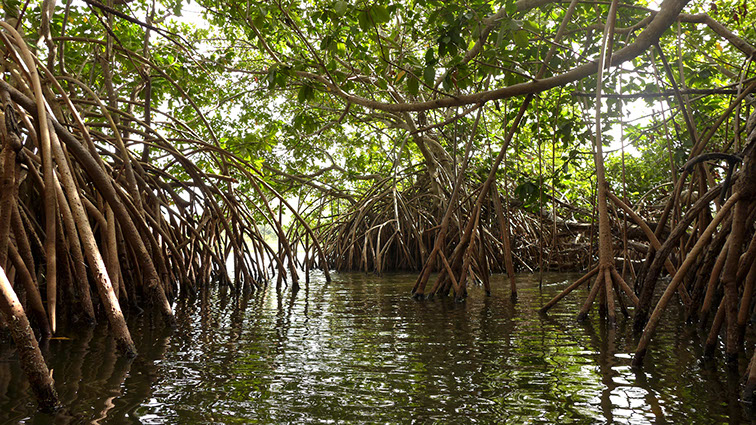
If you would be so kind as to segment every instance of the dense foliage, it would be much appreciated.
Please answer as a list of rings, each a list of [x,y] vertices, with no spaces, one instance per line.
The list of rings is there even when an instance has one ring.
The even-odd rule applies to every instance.
[[[579,2],[549,64],[542,64],[568,3],[528,0],[498,2],[384,1],[364,3],[339,0],[302,2],[266,1],[184,3],[180,1],[151,2],[133,1],[112,6],[119,14],[111,20],[115,44],[111,59],[117,96],[135,117],[144,117],[143,101],[149,94],[155,121],[165,112],[188,126],[170,136],[180,145],[183,131],[190,131],[213,145],[229,150],[250,162],[283,190],[305,184],[329,196],[353,201],[379,176],[405,173],[416,166],[435,169],[433,162],[460,162],[465,139],[470,136],[477,106],[484,110],[472,151],[471,177],[484,175],[522,98],[505,96],[480,105],[481,94],[535,79],[541,65],[547,65],[543,78],[559,76],[598,57],[600,36],[609,3]],[[540,189],[568,203],[584,206],[589,203],[591,168],[591,133],[585,121],[594,99],[581,94],[592,91],[596,81],[590,77],[541,93],[510,146],[509,191],[527,205],[532,205]],[[613,148],[623,144],[633,146],[625,178],[631,203],[670,178],[671,170],[683,164],[692,145],[683,118],[676,108],[658,53],[648,52],[610,70],[605,79],[606,92],[635,97],[606,99],[604,126],[615,130],[605,139]],[[688,5],[683,16],[659,41],[683,89],[714,89],[748,80],[750,67],[741,49],[692,17],[705,12],[745,42],[756,38],[747,2],[693,2]],[[105,53],[109,6],[94,2],[55,5],[50,30],[61,73],[72,75],[104,91],[100,61]],[[630,44],[643,29],[653,8],[641,3],[619,4],[613,51]],[[690,100],[694,122],[701,133],[730,100],[726,94],[697,96]],[[41,21],[41,4],[10,2],[5,2],[6,11],[23,8],[25,32],[34,34]],[[609,156],[613,186],[621,187],[620,156],[616,151]],[[458,98],[463,95],[470,97],[451,108],[432,108],[433,100]],[[726,125],[713,142],[718,151],[728,147]],[[209,172],[222,172],[221,167],[209,160],[197,160]],[[399,111],[391,106],[403,104],[417,111]],[[40,56],[50,55],[40,39]]]

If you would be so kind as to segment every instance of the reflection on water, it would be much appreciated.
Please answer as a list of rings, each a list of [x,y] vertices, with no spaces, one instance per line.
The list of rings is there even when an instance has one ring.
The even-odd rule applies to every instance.
[[[32,396],[12,349],[0,346],[0,423],[63,423],[67,422],[171,424],[304,423],[746,423],[751,419],[738,400],[738,375],[721,372],[719,366],[700,362],[700,333],[668,313],[672,319],[660,327],[642,373],[630,368],[630,354],[636,345],[629,321],[620,318],[618,328],[608,328],[594,316],[579,326],[573,319],[585,292],[569,296],[546,316],[537,314],[538,308],[576,276],[549,274],[541,291],[530,275],[518,276],[520,300],[515,304],[509,300],[506,280],[500,276],[493,277],[494,296],[488,297],[476,287],[464,304],[446,298],[418,303],[407,296],[415,275],[390,275],[383,278],[360,274],[341,274],[330,284],[314,283],[294,296],[287,290],[277,294],[275,289],[247,298],[233,298],[221,291],[175,307],[179,325],[173,332],[166,331],[146,317],[132,318],[130,325],[140,356],[131,362],[117,357],[105,325],[89,330],[63,330],[64,339],[51,340],[43,349],[52,367],[61,399],[77,417],[53,417],[36,413]]]

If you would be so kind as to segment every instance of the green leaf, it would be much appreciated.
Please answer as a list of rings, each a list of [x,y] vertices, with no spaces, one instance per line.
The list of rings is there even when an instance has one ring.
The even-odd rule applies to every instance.
[[[459,47],[464,45],[464,41],[459,31],[458,30],[451,33],[450,32],[450,37],[452,42],[454,45]]]
[[[506,36],[507,36],[509,31],[506,25],[502,25],[497,35],[496,41],[495,45],[498,47],[503,47],[504,45],[503,41],[504,41]]]
[[[345,15],[347,9],[347,5],[346,1],[339,0],[341,1],[337,1],[334,5],[334,10],[336,14],[341,17]]]
[[[287,74],[282,72],[277,72],[275,80],[277,85],[281,88],[285,88],[288,76]]]
[[[507,0],[506,4],[505,5],[505,11],[508,15],[512,15],[516,12],[517,8],[515,0]]]
[[[408,91],[412,96],[416,96],[418,94],[419,90],[419,82],[417,78],[413,77],[408,77],[407,82],[407,87]]]
[[[327,35],[321,40],[320,47],[321,50],[330,50],[329,48],[330,42],[331,44],[332,39],[331,35]]]
[[[271,66],[268,73],[266,78],[268,82],[268,86],[269,90],[271,90],[275,88],[276,80],[276,69],[272,67]]]
[[[431,64],[424,69],[423,76],[424,80],[428,85],[432,85],[434,84],[435,76],[435,69]]]
[[[406,75],[406,71],[402,70],[400,70],[397,74],[394,80],[395,83],[399,83],[404,79]]]
[[[312,98],[313,92],[313,90],[311,86],[307,85],[303,85],[298,92],[298,100],[301,104]]]
[[[529,20],[525,20],[523,24],[523,28],[531,30],[535,32],[539,31],[539,27],[538,26],[535,22]]]
[[[447,74],[445,78],[443,80],[443,84],[444,90],[449,91],[450,91],[455,88],[453,83],[451,79],[449,74]]]
[[[253,20],[255,27],[259,29],[263,27],[266,21],[266,15],[261,14],[256,16]]]
[[[386,7],[379,5],[370,7],[371,14],[376,25],[378,24],[390,21],[390,16]]]
[[[528,34],[526,31],[522,30],[518,30],[513,33],[513,39],[514,41],[516,46],[522,48],[527,47],[529,42]]]
[[[425,55],[425,59],[426,65],[435,64],[436,60],[434,56],[434,51],[432,47],[427,49]]]
[[[368,16],[367,12],[360,12],[358,15],[359,26],[361,30],[366,31],[368,31],[371,27],[371,23],[368,17]]]

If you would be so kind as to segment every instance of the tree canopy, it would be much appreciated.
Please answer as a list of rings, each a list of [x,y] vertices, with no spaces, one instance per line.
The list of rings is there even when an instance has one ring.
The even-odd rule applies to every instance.
[[[48,50],[43,47],[46,35],[40,33],[40,55],[58,55],[60,72],[83,78],[92,88],[105,87],[100,66],[110,32],[113,36],[113,87],[136,117],[144,117],[144,97],[150,97],[150,113],[174,116],[209,144],[235,153],[284,187],[303,185],[351,202],[378,177],[419,166],[435,169],[438,163],[461,161],[464,138],[470,134],[478,108],[484,110],[471,154],[471,167],[482,175],[526,93],[538,94],[537,107],[527,110],[525,122],[511,146],[519,171],[511,176],[523,201],[531,201],[538,175],[533,168],[538,149],[533,141],[556,144],[553,172],[544,179],[553,187],[584,183],[589,163],[590,138],[584,114],[591,108],[601,36],[611,2],[577,2],[559,40],[554,39],[570,3],[541,0],[499,2],[383,1],[370,2],[326,1],[292,2],[115,2],[110,6],[97,2],[52,4]],[[749,77],[755,27],[746,2],[664,2],[655,9],[642,2],[618,5],[609,71],[606,75],[604,126],[614,128],[624,119],[623,142],[642,154],[631,159],[631,172],[648,178],[630,180],[637,197],[670,178],[657,163],[666,162],[671,147],[673,168],[681,165],[692,146],[688,128],[675,104],[669,73],[663,69],[660,53],[667,57],[677,84],[695,106],[690,110],[698,132],[703,132],[711,119],[727,106]],[[43,20],[40,5],[28,4],[22,22],[32,34]],[[198,159],[197,164],[219,174],[224,170],[218,164]],[[24,5],[6,2],[6,10],[20,9]],[[618,147],[618,131],[607,139]],[[661,50],[651,50],[658,40]]]

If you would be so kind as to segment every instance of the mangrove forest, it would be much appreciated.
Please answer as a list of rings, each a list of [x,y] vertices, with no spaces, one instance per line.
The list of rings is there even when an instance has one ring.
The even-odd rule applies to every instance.
[[[750,0],[227,0],[2,0],[0,34],[0,423],[752,423],[756,394],[756,5]]]

